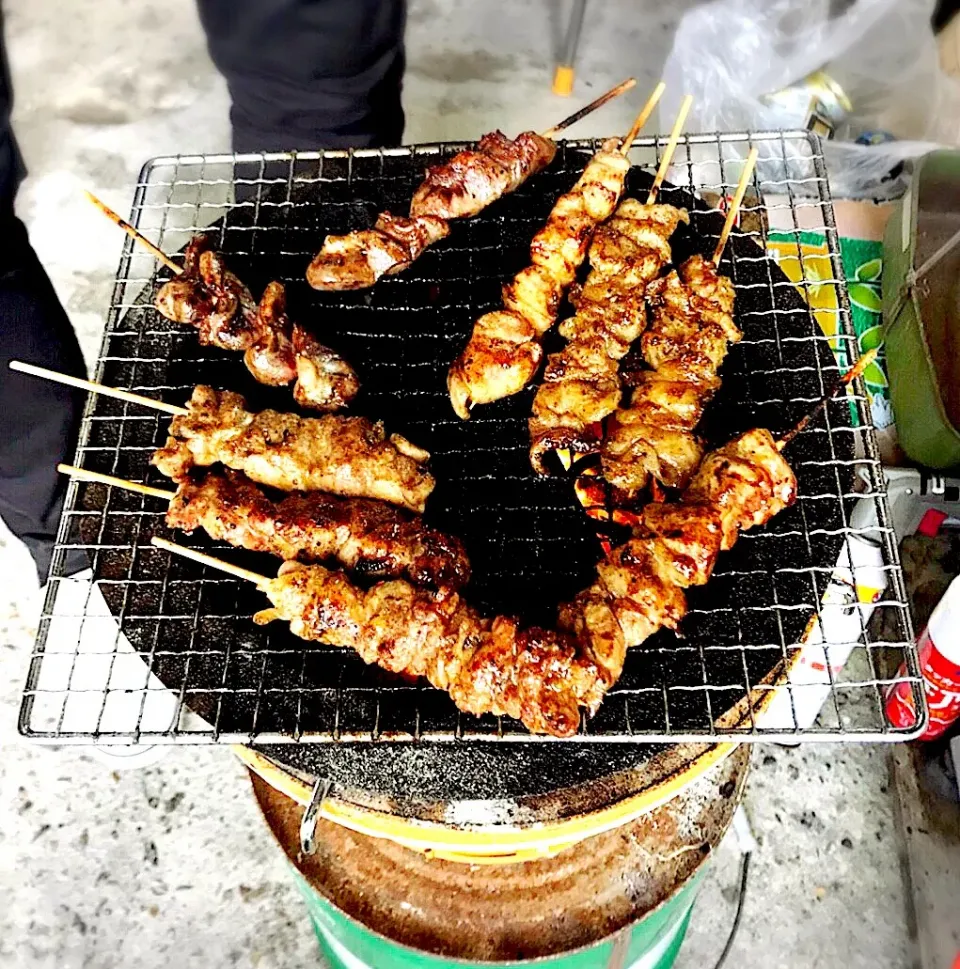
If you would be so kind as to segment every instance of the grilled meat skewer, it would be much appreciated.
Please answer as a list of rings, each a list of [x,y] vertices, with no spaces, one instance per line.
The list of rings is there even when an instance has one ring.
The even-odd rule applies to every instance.
[[[531,442],[531,464],[541,474],[549,473],[543,459],[550,450],[567,449],[580,453],[598,449],[602,436],[601,422],[619,406],[622,393],[618,364],[646,325],[645,286],[671,258],[669,240],[680,221],[688,221],[687,212],[670,205],[644,205],[633,198],[620,203],[614,215],[597,229],[589,253],[591,270],[583,286],[573,288],[570,298],[577,312],[560,324],[559,333],[569,341],[563,350],[549,357],[541,385],[536,394],[529,423]]]
[[[341,236],[329,235],[305,273],[309,284],[318,290],[351,290],[371,287],[384,275],[395,274],[407,268],[430,245],[450,234],[450,220],[474,216],[551,163],[556,153],[554,138],[559,132],[633,86],[636,80],[629,78],[543,134],[525,132],[512,139],[497,131],[484,135],[475,148],[466,149],[440,165],[429,168],[425,179],[413,196],[407,217],[387,212],[381,213],[373,229],[357,230]],[[651,100],[654,106],[662,91],[662,84]]]
[[[341,498],[320,492],[297,492],[275,501],[240,473],[229,471],[209,471],[196,478],[192,476],[180,482],[165,515],[168,526],[190,532],[200,527],[214,539],[253,551],[269,553],[285,560],[321,562],[335,559],[354,572],[376,578],[403,576],[416,584],[456,590],[469,581],[470,565],[460,540],[424,525],[422,519],[383,502],[360,498]]]
[[[683,488],[699,464],[704,451],[694,431],[706,406],[721,384],[717,374],[730,344],[740,341],[742,334],[733,320],[734,288],[729,278],[718,273],[714,263],[697,254],[686,261],[679,269],[650,283],[646,290],[653,317],[641,340],[642,355],[652,370],[643,373],[627,407],[618,408],[609,419],[601,457],[604,478],[626,499],[633,499],[652,478],[670,488]]]
[[[396,433],[387,438],[382,424],[362,417],[332,415],[310,418],[269,410],[256,413],[248,412],[242,395],[201,386],[196,387],[187,405],[187,413],[174,416],[166,445],[155,453],[151,462],[174,481],[182,481],[193,467],[220,463],[242,472],[258,483],[288,491],[324,491],[343,496],[377,498],[421,513],[435,482],[424,466],[430,455]]]
[[[295,382],[294,397],[304,407],[325,411],[336,410],[348,404],[358,393],[359,383],[355,372],[342,357],[321,343],[287,315],[285,286],[275,281],[268,284],[259,303],[238,277],[227,268],[222,255],[215,251],[209,238],[200,234],[192,239],[185,250],[183,271],[161,287],[154,302],[158,311],[171,321],[196,327],[201,344],[244,353],[244,363],[258,382],[271,386],[284,386]]]
[[[515,139],[509,139],[499,130],[482,137],[476,148],[464,150],[445,163],[428,169],[426,178],[412,198],[408,218],[385,212],[380,215],[373,229],[355,231],[343,236],[328,235],[305,273],[309,284],[318,290],[349,290],[371,287],[383,275],[394,274],[406,269],[427,247],[450,234],[450,220],[473,216],[550,164],[556,154],[556,145],[550,140],[533,132],[524,132]]]
[[[767,429],[753,429],[706,456],[677,503],[650,503],[636,516],[632,539],[614,550],[598,567],[598,580],[561,610],[559,626],[579,638],[596,662],[609,689],[621,673],[626,649],[640,644],[661,627],[675,629],[687,610],[683,589],[709,581],[719,552],[733,547],[740,532],[763,524],[796,501],[797,480],[774,438]]]
[[[593,707],[602,697],[594,665],[571,636],[537,628],[520,630],[515,620],[502,617],[485,619],[455,593],[438,593],[419,589],[401,580],[380,583],[363,591],[342,574],[324,568],[288,563],[281,567],[279,576],[260,585],[273,605],[253,617],[258,624],[280,619],[290,622],[290,631],[301,638],[352,649],[366,662],[396,673],[426,677],[432,685],[449,693],[459,709],[469,713],[503,715],[521,720],[533,732],[563,737],[574,735],[580,723],[579,705]]]
[[[448,375],[448,387],[455,413],[467,420],[473,405],[488,403],[519,392],[534,377],[542,356],[541,339],[555,322],[563,296],[585,257],[595,228],[611,215],[622,193],[630,164],[617,139],[610,139],[590,159],[575,186],[557,200],[544,227],[535,235],[530,248],[531,265],[521,271],[503,290],[504,309],[488,313],[477,320],[467,346],[451,366]]]

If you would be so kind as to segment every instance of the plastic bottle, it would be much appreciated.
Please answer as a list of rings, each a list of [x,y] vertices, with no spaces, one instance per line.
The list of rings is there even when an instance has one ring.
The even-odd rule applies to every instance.
[[[918,639],[918,651],[923,690],[929,710],[929,723],[920,740],[932,740],[944,733],[950,725],[960,717],[960,576],[953,581],[931,615],[928,625]],[[886,702],[887,716],[892,724],[899,727],[909,727],[915,725],[918,719],[910,683],[902,682],[894,685],[888,692]],[[905,664],[898,671],[898,678],[907,676]]]

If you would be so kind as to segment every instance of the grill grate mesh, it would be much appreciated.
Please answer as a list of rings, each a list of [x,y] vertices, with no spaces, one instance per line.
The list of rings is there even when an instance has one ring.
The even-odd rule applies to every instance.
[[[130,220],[167,252],[176,252],[201,228],[209,231],[256,294],[273,277],[289,284],[291,311],[355,363],[365,386],[357,407],[431,450],[438,484],[427,518],[462,537],[475,564],[469,599],[482,608],[550,622],[556,604],[590,582],[599,547],[567,479],[536,479],[527,463],[526,422],[533,390],[479,411],[467,425],[455,420],[446,397],[443,377],[477,315],[498,304],[500,283],[526,262],[526,246],[556,197],[575,180],[595,142],[566,142],[551,168],[428,251],[412,269],[362,293],[313,294],[301,276],[324,234],[367,225],[382,207],[401,211],[426,166],[464,146],[436,145],[380,151],[161,157],[144,166]],[[278,626],[255,628],[249,614],[266,603],[250,586],[150,547],[150,536],[165,533],[162,501],[95,484],[72,484],[20,717],[23,734],[55,741],[258,742],[409,739],[539,741],[513,721],[460,715],[445,695],[365,666],[351,653],[306,645]],[[915,702],[922,707],[910,621],[868,406],[858,383],[857,392],[834,402],[788,451],[800,482],[800,501],[766,528],[744,535],[704,589],[692,590],[682,638],[663,632],[631,653],[622,679],[584,729],[579,741],[691,741],[709,738],[907,739],[920,729],[893,729],[883,716],[882,694],[905,659]],[[738,287],[737,318],[746,336],[724,364],[724,387],[707,414],[705,434],[713,445],[750,426],[789,427],[831,386],[856,352],[819,142],[802,133],[684,137],[662,198],[692,208],[692,227],[676,235],[675,257],[711,250],[723,219],[689,193],[730,194],[750,144],[762,150],[755,178],[757,228],[734,235],[725,267]],[[181,404],[198,381],[240,390],[254,406],[291,407],[289,396],[254,385],[237,357],[199,346],[192,331],[166,322],[150,305],[166,274],[127,240],[121,260],[96,379]],[[77,463],[118,477],[163,484],[148,458],[164,436],[167,418],[124,403],[96,397],[87,405]],[[828,340],[794,286],[760,248],[770,230],[823,232],[830,252],[830,277],[799,284],[834,289],[840,336]],[[891,634],[875,635],[848,594],[850,580],[885,588],[875,606]],[[662,138],[637,140],[628,190],[642,192],[659,160]],[[218,546],[198,535],[174,538],[267,573],[276,565],[266,558]],[[64,549],[79,546],[88,551],[97,582],[61,575]],[[831,647],[805,647],[806,658],[826,666],[826,683],[814,683],[798,658],[803,642],[821,631]],[[880,549],[869,574],[850,557],[853,547]],[[805,712],[823,700],[823,710],[812,727]]]

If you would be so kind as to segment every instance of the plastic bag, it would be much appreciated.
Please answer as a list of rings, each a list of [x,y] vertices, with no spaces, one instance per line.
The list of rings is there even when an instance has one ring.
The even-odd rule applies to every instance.
[[[716,131],[768,130],[797,127],[803,122],[780,105],[764,99],[821,69],[840,84],[853,106],[836,131],[836,139],[823,142],[833,194],[851,198],[888,196],[897,192],[889,177],[902,161],[925,154],[935,147],[960,143],[960,86],[940,70],[931,20],[935,0],[750,0],[715,0],[690,11],[681,20],[663,73],[667,86],[661,109],[663,119],[672,118],[684,93],[695,96],[689,130]],[[852,143],[865,132],[882,132],[900,140],[867,146]],[[763,178],[797,177],[797,172],[760,171]]]

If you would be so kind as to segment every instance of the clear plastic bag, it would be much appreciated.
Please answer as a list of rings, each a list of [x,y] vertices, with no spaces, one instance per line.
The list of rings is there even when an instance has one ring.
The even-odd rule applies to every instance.
[[[680,22],[663,74],[668,87],[661,108],[663,119],[672,118],[684,93],[695,96],[689,130],[711,131],[762,130],[798,127],[796,115],[766,98],[821,69],[840,84],[853,106],[836,131],[836,138],[824,144],[833,194],[842,197],[876,197],[896,193],[889,177],[901,162],[924,154],[936,147],[960,143],[960,85],[940,71],[937,47],[930,22],[935,0],[717,0],[690,10]],[[900,139],[869,146],[852,144],[859,135],[879,130]],[[776,173],[762,173],[764,177],[784,177]]]

